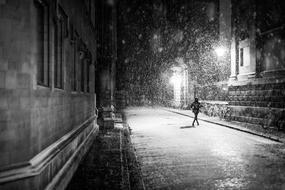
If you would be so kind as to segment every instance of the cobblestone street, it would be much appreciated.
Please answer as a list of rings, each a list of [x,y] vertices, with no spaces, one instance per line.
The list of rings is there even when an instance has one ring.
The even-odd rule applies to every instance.
[[[206,122],[200,120],[200,126],[191,127],[192,122],[192,118],[183,116],[160,109],[146,108],[129,108],[126,112],[127,121],[132,131],[131,139],[136,152],[137,159],[141,167],[144,184],[147,189],[253,189],[285,189],[285,148],[283,144],[264,138],[253,135]]]

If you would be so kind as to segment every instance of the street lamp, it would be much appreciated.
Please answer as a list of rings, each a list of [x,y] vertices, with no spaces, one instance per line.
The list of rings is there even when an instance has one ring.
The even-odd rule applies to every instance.
[[[170,82],[173,86],[174,100],[174,104],[175,106],[179,106],[181,101],[181,88],[182,78],[180,74],[181,73],[174,72],[172,77],[170,78]]]
[[[174,74],[170,79],[170,83],[174,85],[175,86],[180,86],[182,80],[180,75],[178,74]]]
[[[216,47],[214,50],[218,57],[223,57],[224,56],[226,52],[226,48],[225,48],[221,46],[220,47]]]

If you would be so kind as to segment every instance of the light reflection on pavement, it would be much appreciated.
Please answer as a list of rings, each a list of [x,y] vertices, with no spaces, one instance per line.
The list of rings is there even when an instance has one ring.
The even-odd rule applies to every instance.
[[[148,108],[130,108],[126,110],[127,116],[127,121],[132,130],[131,138],[135,148],[138,160],[141,165],[144,183],[147,189],[285,189],[285,154],[280,150],[284,149],[284,145],[264,138],[234,130],[201,121],[200,126],[191,128],[192,118],[183,116],[163,110]]]

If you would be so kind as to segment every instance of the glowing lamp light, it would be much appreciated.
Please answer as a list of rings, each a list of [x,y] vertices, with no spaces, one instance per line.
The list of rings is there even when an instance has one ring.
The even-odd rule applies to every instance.
[[[182,80],[181,77],[182,76],[180,76],[176,74],[177,75],[173,75],[170,79],[170,83],[174,85],[175,86],[179,86],[180,85]]]
[[[218,57],[221,57],[225,55],[226,51],[227,50],[223,47],[218,47],[214,49],[216,50],[215,51]]]

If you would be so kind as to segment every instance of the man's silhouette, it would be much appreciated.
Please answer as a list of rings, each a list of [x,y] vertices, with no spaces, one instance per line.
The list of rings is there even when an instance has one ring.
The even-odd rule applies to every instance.
[[[195,98],[195,101],[191,104],[190,108],[191,108],[194,114],[195,115],[194,120],[192,124],[193,127],[196,120],[197,124],[198,126],[199,124],[198,119],[198,115],[201,107],[203,106],[201,104],[198,100],[198,98]]]

